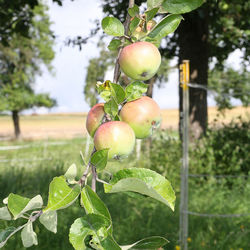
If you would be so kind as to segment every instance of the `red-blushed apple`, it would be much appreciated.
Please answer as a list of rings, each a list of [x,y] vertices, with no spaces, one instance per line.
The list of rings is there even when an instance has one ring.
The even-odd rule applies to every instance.
[[[93,137],[97,129],[100,125],[105,114],[104,109],[104,103],[98,103],[92,107],[88,113],[86,121],[86,126],[87,130],[91,137]]]
[[[158,128],[160,124],[162,119],[160,109],[158,105],[152,98],[145,96],[133,101],[127,102],[122,108],[119,115],[120,115],[121,120],[129,124],[133,129],[135,133],[136,138],[141,139],[145,138],[151,135],[153,130],[153,129]]]
[[[120,121],[112,121],[104,123],[97,129],[97,130],[94,137],[94,143],[95,147],[97,150],[101,150],[107,148],[109,149],[108,156],[109,159],[114,158],[123,158],[129,155],[132,151],[134,147],[135,143],[135,135],[133,130],[127,123]]]
[[[147,80],[153,77],[156,73],[161,63],[161,56],[159,51],[156,46],[148,42],[143,41],[139,42],[136,42],[126,46],[123,48],[119,57],[119,63],[122,70],[125,74],[133,79],[138,80]]]

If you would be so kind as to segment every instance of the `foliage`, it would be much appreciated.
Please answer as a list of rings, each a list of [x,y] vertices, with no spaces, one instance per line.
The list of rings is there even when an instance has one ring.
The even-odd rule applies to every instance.
[[[6,45],[12,40],[13,36],[19,36],[32,37],[30,33],[30,29],[31,29],[33,25],[34,9],[40,5],[41,1],[37,0],[14,0],[16,1],[0,0],[0,7],[1,10],[0,15],[0,43]],[[52,0],[62,6],[62,0]]]
[[[48,94],[35,94],[34,89],[34,85],[36,76],[41,73],[41,67],[43,63],[49,70],[52,70],[51,62],[54,57],[54,53],[53,49],[54,39],[53,33],[50,29],[50,21],[47,12],[48,7],[42,4],[34,7],[33,12],[32,26],[29,27],[29,34],[32,38],[25,37],[19,34],[13,33],[12,38],[7,45],[0,43],[0,62],[1,60],[0,69],[1,74],[0,77],[0,97],[2,101],[0,105],[0,111],[11,111],[17,113],[18,118],[18,112],[36,106],[40,106],[51,107],[55,105],[55,100],[51,99]],[[18,120],[14,120],[15,130],[16,136],[18,137],[20,132]]]
[[[238,119],[229,123],[230,124],[225,124],[222,128],[214,129],[210,129],[205,137],[199,142],[194,147],[191,153],[191,157],[195,155],[195,160],[191,161],[191,169],[196,172],[198,171],[202,174],[210,173],[216,175],[243,175],[247,176],[250,171],[250,161],[248,156],[250,148],[249,141],[249,134],[250,122],[242,120],[240,117]]]
[[[0,96],[3,101],[0,106],[0,110],[15,110],[19,111],[31,107],[35,105],[40,106],[44,105],[50,107],[55,103],[46,95],[35,95],[32,85],[34,83],[36,75],[41,73],[41,63],[45,64],[50,70],[51,68],[50,63],[54,57],[54,53],[52,48],[53,44],[53,35],[50,29],[50,22],[46,13],[47,7],[44,5],[40,5],[34,8],[34,12],[35,18],[33,18],[32,26],[29,31],[32,38],[32,40],[28,38],[18,35],[13,35],[13,39],[9,44],[9,46],[0,45],[0,57],[1,63],[0,70],[1,74],[0,79]],[[24,94],[26,98],[22,98]]]
[[[217,92],[215,99],[220,110],[227,108],[232,108],[231,97],[235,98],[240,100],[244,106],[248,106],[250,102],[250,74],[246,69],[242,69],[239,71],[234,70],[234,69],[229,67],[222,70],[216,70],[211,71],[209,77],[208,81],[208,85]]]

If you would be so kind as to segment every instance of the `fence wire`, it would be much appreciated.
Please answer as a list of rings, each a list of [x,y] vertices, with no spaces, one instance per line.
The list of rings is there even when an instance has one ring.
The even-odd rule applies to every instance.
[[[246,91],[242,92],[242,90],[238,88],[233,88],[239,91],[239,93],[230,94],[220,93],[219,93],[215,90],[211,88],[210,87],[195,83],[188,83],[187,85],[192,88],[196,88],[201,89],[207,91],[207,93],[216,96],[216,95],[220,95],[224,97],[233,97],[237,96],[250,95],[250,92]],[[205,213],[201,213],[192,211],[184,210],[185,211],[181,211],[186,214],[191,215],[202,217],[207,217],[214,218],[212,217],[223,218],[229,218],[242,217],[246,217],[250,216],[250,213],[234,214],[221,214]],[[247,178],[250,176],[246,175],[220,175],[200,174],[188,174],[188,177],[200,178],[204,177],[223,178]]]
[[[184,213],[197,216],[204,217],[213,217],[228,218],[239,217],[243,217],[243,216],[245,217],[250,216],[250,213],[236,214],[215,214],[201,213],[189,211],[183,211]]]
[[[242,89],[238,88],[234,88],[234,89],[240,91],[237,93],[231,94],[219,93],[214,89],[210,87],[196,83],[188,83],[187,85],[192,88],[196,88],[205,90],[209,94],[216,95],[220,95],[226,97],[232,97],[237,96],[250,95],[250,92],[248,91],[246,91],[242,92]]]

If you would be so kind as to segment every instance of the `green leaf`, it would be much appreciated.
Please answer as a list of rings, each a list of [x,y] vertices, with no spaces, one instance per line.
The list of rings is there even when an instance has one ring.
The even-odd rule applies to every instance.
[[[75,164],[72,164],[68,169],[64,175],[66,178],[68,182],[69,183],[71,183],[69,184],[75,183],[75,179],[77,175],[77,168]]]
[[[23,245],[23,246],[27,248],[33,246],[31,245],[36,245],[38,244],[37,237],[36,233],[33,231],[33,227],[32,222],[28,222],[21,232],[21,237]]]
[[[76,185],[72,188],[69,187],[64,176],[59,176],[61,177],[54,177],[49,187],[49,194],[48,203],[47,207],[42,211],[45,212],[49,210],[57,210],[65,208],[69,206],[76,200],[80,193],[80,186]]]
[[[94,153],[91,158],[91,162],[98,170],[102,170],[106,167],[108,159],[108,153],[109,149],[102,149],[104,150],[100,150]]]
[[[105,90],[101,92],[100,93],[101,98],[102,98],[106,101],[104,102],[108,102],[111,98],[111,91],[109,90]]]
[[[151,38],[147,36],[143,38],[142,41],[146,41],[151,43],[154,44],[158,49],[160,47],[161,41],[161,40]]]
[[[151,170],[142,168],[133,168],[129,169],[125,169],[121,170],[114,174],[112,179],[109,184],[111,185],[104,184],[104,188],[106,193],[127,192],[127,191],[136,192],[141,194],[146,195],[159,201],[165,204],[174,210],[175,194],[173,189],[169,181],[159,174]]]
[[[88,214],[83,217],[76,219],[73,224],[72,224],[70,229],[69,238],[70,242],[76,250],[92,249],[94,245],[95,249],[103,249],[101,246],[101,241],[103,241],[108,235],[107,231],[108,229],[111,225],[111,223],[109,219],[101,215],[95,214]]]
[[[179,25],[182,19],[183,19],[181,15],[175,14],[171,14],[162,19],[153,29],[153,30],[149,32],[148,37],[160,40],[169,34],[175,31]]]
[[[1,208],[0,209],[0,219],[3,220],[11,220],[11,218],[12,218],[10,213],[7,207],[3,207]]]
[[[164,0],[162,3],[161,9],[163,12],[167,12],[175,14],[180,14],[184,13],[189,12],[201,6],[204,2],[204,0],[190,0],[186,1],[180,0]]]
[[[111,94],[114,98],[117,104],[119,104],[123,102],[125,98],[125,94],[126,96],[124,89],[118,84],[114,83],[110,83],[111,90]]]
[[[106,250],[121,250],[120,246],[117,243],[113,238],[111,235],[108,235],[101,243],[101,244],[104,249],[104,250],[108,249]]]
[[[158,7],[156,8],[154,8],[145,12],[146,16],[146,22],[147,22],[153,19],[153,18],[157,13],[159,9]]]
[[[148,85],[140,81],[135,81],[127,86],[125,90],[126,94],[126,100],[127,102],[135,100],[141,97],[143,93],[146,93],[147,91]]]
[[[94,191],[87,185],[82,189],[81,194],[81,204],[84,208],[87,214],[92,214],[90,213],[99,214],[106,217],[111,220],[111,217],[109,212],[105,204],[104,203]]]
[[[139,8],[135,3],[133,7],[128,9],[128,12],[131,17],[136,17],[134,16],[139,15]]]
[[[117,39],[113,39],[113,41],[112,39],[108,46],[108,48],[110,51],[114,51],[118,49],[121,45],[121,40]]]
[[[52,210],[44,212],[39,218],[39,221],[44,225],[46,229],[53,232],[53,233],[57,233],[57,212]]]
[[[111,99],[107,102],[104,104],[104,109],[105,113],[109,114],[113,117],[115,117],[118,113],[118,105],[112,96]]]
[[[37,209],[41,208],[43,204],[42,196],[38,195],[31,199],[24,197],[11,193],[8,197],[8,207],[9,211],[13,214],[14,218],[14,220],[18,218],[24,213],[30,210]]]
[[[105,17],[102,21],[102,27],[105,33],[109,35],[116,36],[123,36],[124,34],[124,27],[122,23],[117,18],[113,17]]]
[[[7,241],[9,236],[18,229],[14,227],[9,227],[5,229],[0,231],[0,248],[1,248],[5,245]]]
[[[141,240],[131,245],[127,246],[122,246],[122,250],[135,249],[158,249],[162,247],[163,246],[168,243],[168,239],[167,241],[165,238],[157,236],[153,236]]]
[[[147,0],[147,9],[150,10],[154,8],[160,7],[162,3],[164,0]]]
[[[136,17],[134,17],[132,21],[131,21],[129,25],[129,29],[131,33],[132,34],[135,30],[136,29],[140,22],[140,18]]]

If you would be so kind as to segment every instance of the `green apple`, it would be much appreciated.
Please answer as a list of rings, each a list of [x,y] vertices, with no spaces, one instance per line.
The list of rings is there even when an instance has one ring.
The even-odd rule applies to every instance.
[[[96,150],[100,150],[108,148],[109,149],[108,156],[109,159],[114,158],[123,158],[129,155],[132,151],[134,147],[135,143],[135,135],[133,130],[127,123],[120,121],[111,121],[109,122],[103,123],[97,130],[94,136],[94,143]]]
[[[86,128],[91,137],[93,137],[97,129],[100,125],[101,124],[105,114],[104,109],[104,103],[100,103],[93,106],[88,113],[86,121]]]
[[[136,138],[141,139],[145,138],[151,135],[154,129],[160,126],[161,120],[162,120],[161,115],[160,109],[158,105],[152,98],[145,96],[142,97],[136,100],[129,102],[126,103],[122,108],[119,115],[120,115],[121,120],[127,123],[131,126],[134,131]]]
[[[139,42],[136,42],[126,46],[123,48],[119,57],[119,63],[122,70],[125,74],[133,79],[138,80],[147,80],[153,77],[156,73],[161,63],[161,56],[159,51],[156,46],[148,42],[143,41]]]

